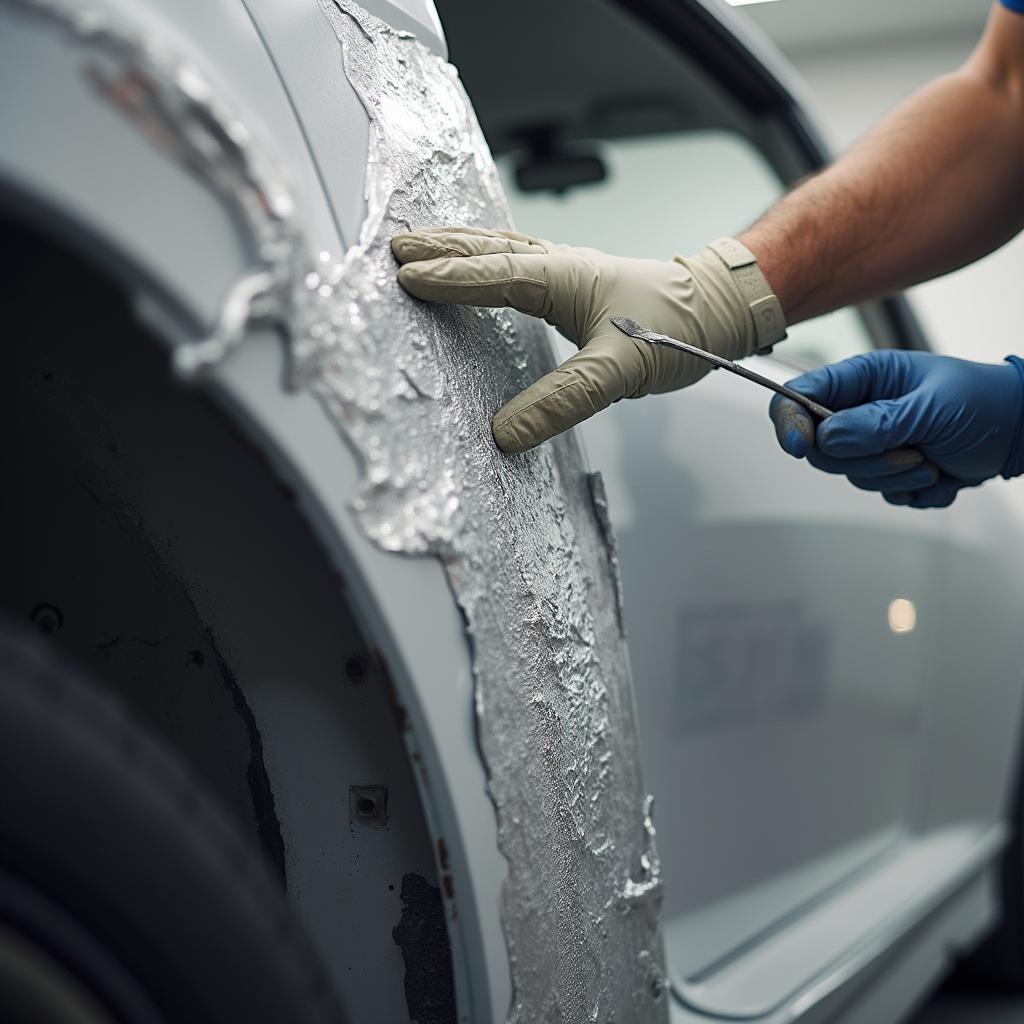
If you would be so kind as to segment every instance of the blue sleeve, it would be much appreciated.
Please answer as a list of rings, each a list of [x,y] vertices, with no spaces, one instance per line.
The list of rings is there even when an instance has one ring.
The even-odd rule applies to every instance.
[[[1003,6],[1004,6],[1010,10],[1020,14],[1024,14],[1024,0],[1001,0]]]

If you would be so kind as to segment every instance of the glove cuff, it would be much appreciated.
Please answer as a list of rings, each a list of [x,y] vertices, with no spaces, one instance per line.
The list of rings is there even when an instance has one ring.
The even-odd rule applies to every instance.
[[[758,266],[756,257],[745,245],[730,236],[711,241],[707,246],[726,266],[752,317],[755,335],[755,353],[760,354],[769,353],[776,343],[786,338],[787,334],[784,315],[781,306],[770,285]]]
[[[1006,357],[1005,361],[1013,367],[1017,375],[1021,401],[1011,449],[1001,476],[1005,479],[1010,479],[1024,473],[1024,360],[1014,354]]]

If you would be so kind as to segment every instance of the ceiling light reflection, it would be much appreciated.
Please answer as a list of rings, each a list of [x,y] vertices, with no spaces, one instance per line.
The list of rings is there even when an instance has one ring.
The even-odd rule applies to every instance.
[[[889,603],[887,616],[889,628],[894,634],[905,634],[913,631],[916,625],[917,618],[916,607],[911,600],[904,598],[896,598]]]

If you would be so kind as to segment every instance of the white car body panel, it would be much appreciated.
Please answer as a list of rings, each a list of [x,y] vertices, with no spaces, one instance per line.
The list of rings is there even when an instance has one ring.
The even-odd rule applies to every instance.
[[[668,872],[664,921],[670,974],[690,1005],[715,1013],[754,1018],[777,1010],[824,965],[815,958],[837,955],[818,939],[775,961],[770,936],[787,934],[787,917],[810,902],[841,903],[846,886],[880,877],[932,849],[950,826],[962,839],[945,853],[949,865],[975,860],[979,842],[990,856],[1002,843],[990,830],[1003,815],[1003,778],[1018,737],[1021,585],[1024,574],[1018,551],[992,550],[991,537],[1015,537],[1018,521],[1006,493],[967,494],[950,511],[914,516],[777,452],[761,390],[723,373],[713,375],[684,400],[672,395],[626,405],[583,426],[589,457],[605,478],[619,543],[647,778],[657,796],[658,843]],[[771,991],[755,1009],[734,969],[740,963],[771,962]],[[892,599],[910,598],[918,610],[915,630],[893,634],[885,615]],[[783,382],[793,371],[764,359],[758,369]],[[957,627],[984,606],[984,630]],[[977,752],[967,765],[948,756],[965,745]],[[886,918],[889,902],[880,894],[872,912]],[[845,915],[847,938],[864,933]]]
[[[412,725],[407,739],[415,754],[424,807],[436,836],[445,840],[461,913],[449,916],[461,1020],[503,1019],[511,998],[507,956],[498,913],[504,865],[497,851],[494,815],[478,750],[473,716],[472,669],[461,620],[439,562],[386,555],[363,538],[350,511],[360,473],[353,455],[311,397],[283,389],[283,351],[275,335],[264,332],[226,359],[209,382],[293,485],[313,525],[344,578],[360,590],[359,615],[387,661]],[[0,131],[5,141],[0,162],[1,176],[38,192],[38,198],[113,248],[141,278],[160,282],[173,302],[139,289],[145,318],[158,326],[168,344],[190,344],[213,323],[228,285],[248,270],[249,260],[223,207],[202,184],[163,156],[82,81],[82,58],[54,27],[0,7],[3,43],[26,62],[66,75],[36,93],[32,108],[8,98],[0,106]],[[216,64],[223,79],[235,75],[251,89],[261,85],[253,124],[265,138],[291,144],[287,159],[277,153],[293,181],[318,182],[314,164],[263,46],[239,3],[203,4],[203,15],[178,23],[196,28],[196,37],[185,51],[206,67],[196,38],[221,55]],[[299,189],[299,202],[311,237],[327,251],[342,251],[338,229],[319,186]],[[95,138],[103,132],[101,154],[118,153],[118,161],[71,168],[46,145],[77,136]],[[143,29],[164,35],[161,10],[124,4],[125,14]],[[188,258],[192,225],[203,224],[211,243],[201,262]],[[326,877],[296,886],[323,911]],[[37,133],[28,115],[33,110],[53,127],[52,133]],[[138,210],[122,202],[135,188]],[[143,215],[164,210],[174,215],[167,220]],[[362,169],[366,150],[348,164]],[[19,70],[5,54],[5,74]],[[326,957],[339,972],[347,965]]]
[[[690,392],[620,405],[581,429],[592,466],[603,473],[622,552],[629,631],[648,785],[653,789],[667,892],[664,920],[676,1024],[708,1019],[896,1021],[941,968],[950,945],[968,945],[990,925],[995,912],[991,868],[1005,838],[1005,797],[1013,777],[1024,659],[1024,534],[1010,497],[994,484],[962,496],[949,511],[921,514],[894,508],[780,454],[766,419],[766,396],[745,382],[716,373]],[[472,663],[462,621],[439,562],[385,554],[365,539],[350,512],[361,467],[312,398],[285,390],[280,339],[261,331],[223,361],[204,385],[289,484],[331,564],[342,574],[361,626],[383,654],[409,721],[407,743],[432,841],[445,840],[437,868],[454,881],[447,916],[460,1021],[504,1020],[511,1000],[510,973],[499,911],[504,868],[475,732]],[[205,186],[155,150],[85,82],[74,41],[0,3],[1,78],[20,83],[0,96],[0,183],[35,200],[127,267],[142,310],[170,346],[192,340],[215,321],[226,290],[253,261],[223,207]],[[367,118],[336,64],[337,43],[314,2],[289,8],[257,0],[164,5],[116,0],[121,16],[192,58],[287,169],[310,239],[332,254],[353,243],[361,220]],[[303,740],[270,682],[250,694],[281,789],[292,793],[291,837],[316,833],[296,796],[309,781],[295,755]],[[293,897],[335,972],[345,969],[330,956],[347,910],[330,883],[345,861],[335,850],[327,860],[301,859]],[[365,1],[369,11],[417,33],[438,54],[445,45],[431,0]],[[914,601],[918,625],[904,636],[890,632],[885,613],[894,597]],[[767,358],[757,368],[782,381],[793,371]],[[203,260],[194,259],[195,225],[202,225]],[[854,901],[859,919],[843,913],[844,900]]]

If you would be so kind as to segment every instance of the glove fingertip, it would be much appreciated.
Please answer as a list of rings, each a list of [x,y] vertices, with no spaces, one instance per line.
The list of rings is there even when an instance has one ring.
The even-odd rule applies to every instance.
[[[792,456],[799,459],[805,457],[810,446],[809,440],[805,433],[796,428],[792,428],[787,431],[785,441],[783,448]]]
[[[905,506],[910,504],[913,496],[911,492],[896,491],[890,492],[883,492],[882,496],[889,504],[897,506]]]
[[[836,422],[836,415],[823,421],[818,425],[816,433],[816,444],[823,453],[837,457],[842,457],[851,453],[847,451],[847,431],[842,429],[843,424]]]
[[[495,442],[506,455],[520,455],[524,452],[529,451],[529,445],[523,443],[521,439],[508,420],[501,420],[496,416],[490,423],[490,434],[495,438]]]
[[[492,419],[492,433],[499,448],[510,453],[522,453],[577,425],[608,404],[607,400],[601,400],[595,405],[592,390],[581,377],[579,353],[560,368],[553,371],[514,397]],[[574,360],[578,361],[575,370],[566,370]]]
[[[493,418],[491,425],[492,435],[499,449],[507,454],[521,454],[535,447],[545,439],[534,439],[518,428],[514,417],[502,419],[500,413]]]
[[[416,298],[428,301],[435,299],[437,290],[436,286],[430,279],[428,271],[428,263],[424,261],[413,261],[401,266],[397,272],[397,278],[400,285],[407,293]]]
[[[796,403],[778,396],[773,399],[769,410],[769,414],[774,423],[778,442],[785,452],[795,458],[804,458],[814,443],[814,425],[809,415]]]
[[[411,265],[401,266],[396,275],[401,288],[409,294],[415,297],[416,283],[416,278],[410,273]]]
[[[399,263],[408,264],[435,258],[446,254],[444,249],[438,246],[420,232],[406,232],[392,236],[390,243],[392,253]]]
[[[910,504],[919,509],[942,509],[951,505],[964,485],[949,476],[941,476],[932,486],[919,489],[912,494]]]

